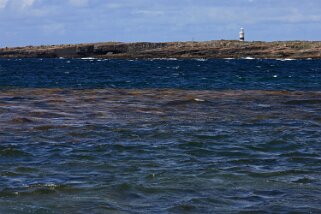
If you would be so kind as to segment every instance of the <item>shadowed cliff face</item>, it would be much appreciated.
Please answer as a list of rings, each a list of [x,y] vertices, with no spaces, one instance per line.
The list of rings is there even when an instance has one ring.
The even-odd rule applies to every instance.
[[[229,41],[223,40],[221,41],[193,42],[148,43],[119,43],[115,42],[87,44],[67,45],[37,46],[33,46],[9,48],[4,48],[0,49],[0,57],[4,58],[19,57],[28,57],[32,58],[37,57],[49,58],[62,57],[71,58],[88,57],[111,58],[240,58],[244,57],[265,58],[293,58],[297,59],[312,58],[321,58],[321,42],[294,41],[288,42],[249,42]]]

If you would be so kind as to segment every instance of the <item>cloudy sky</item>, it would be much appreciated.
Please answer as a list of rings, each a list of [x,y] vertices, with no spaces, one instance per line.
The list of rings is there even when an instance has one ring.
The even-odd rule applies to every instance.
[[[198,40],[238,39],[239,27],[245,27],[247,40],[271,41],[276,40],[321,40],[321,0],[0,0],[0,46],[11,46],[73,43],[107,41],[121,41],[125,42],[144,41],[175,41]]]

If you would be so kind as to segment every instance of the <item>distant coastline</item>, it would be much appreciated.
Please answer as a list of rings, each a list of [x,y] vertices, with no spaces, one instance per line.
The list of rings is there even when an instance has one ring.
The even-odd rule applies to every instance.
[[[239,58],[250,57],[257,58],[280,59],[290,58],[293,59],[321,59],[321,41],[291,41],[269,42],[243,42],[232,40],[215,40],[217,41],[194,42],[173,42],[155,43],[145,42],[131,43],[111,42],[68,45],[51,45],[18,47],[8,48],[0,48],[0,58],[57,58],[61,57],[68,58],[80,58],[84,57],[107,58],[188,58]]]

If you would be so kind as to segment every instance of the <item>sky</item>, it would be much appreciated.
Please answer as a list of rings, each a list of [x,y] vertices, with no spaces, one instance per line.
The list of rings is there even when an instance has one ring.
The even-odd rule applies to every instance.
[[[32,45],[67,44],[111,41],[128,42],[137,42],[141,41],[152,42],[183,41],[201,41],[227,39],[238,39],[240,27],[245,27],[246,40],[257,41],[304,40],[321,40],[321,0],[0,0],[0,47],[6,47]]]

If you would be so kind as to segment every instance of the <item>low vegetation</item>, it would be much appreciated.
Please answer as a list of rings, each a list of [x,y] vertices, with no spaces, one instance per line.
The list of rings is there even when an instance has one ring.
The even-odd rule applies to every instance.
[[[110,42],[84,44],[52,45],[30,46],[23,47],[3,48],[0,49],[0,57],[5,58],[55,58],[59,57],[72,58],[88,57],[109,58],[240,58],[244,57],[265,58],[293,58],[297,59],[304,58],[321,58],[321,42],[305,41],[287,41],[265,42],[256,41],[254,42],[244,42],[229,40],[220,40],[216,41],[194,42],[179,42],[157,43],[142,42],[138,43],[132,43]]]

